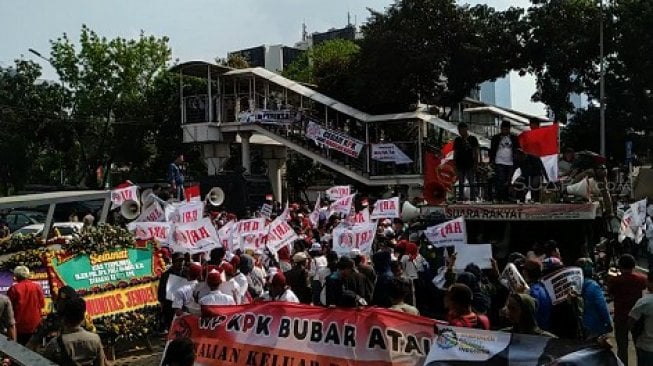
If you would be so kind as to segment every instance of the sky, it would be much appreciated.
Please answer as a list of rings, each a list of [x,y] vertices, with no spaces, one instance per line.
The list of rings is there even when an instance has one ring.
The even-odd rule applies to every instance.
[[[71,39],[77,40],[83,23],[104,37],[136,37],[142,29],[147,34],[169,37],[174,59],[182,61],[199,60],[211,61],[216,57],[224,57],[230,51],[266,44],[281,44],[292,45],[301,39],[302,22],[306,23],[309,33],[341,27],[347,24],[347,12],[351,14],[351,21],[361,25],[369,15],[367,8],[381,11],[390,4],[392,0],[168,0],[1,0],[0,5],[0,66],[10,66],[14,59],[24,57],[41,63],[44,69],[44,79],[57,79],[53,68],[27,51],[31,47],[47,57],[49,53],[49,41],[67,33]],[[487,0],[488,4],[498,9],[514,6],[528,7],[528,0]],[[513,95],[531,95],[534,87],[528,80],[515,83],[517,90],[511,90]],[[479,2],[470,0],[472,4]]]

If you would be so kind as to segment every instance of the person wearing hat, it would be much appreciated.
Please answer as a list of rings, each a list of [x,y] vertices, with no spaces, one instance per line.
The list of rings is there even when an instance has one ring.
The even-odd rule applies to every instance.
[[[240,302],[241,304],[245,303],[246,294],[248,293],[248,280],[246,275],[241,272],[241,258],[247,254],[242,254],[233,257],[230,262],[234,269],[233,281],[238,285]]]
[[[370,295],[370,300],[373,296],[373,292],[376,281],[376,274],[373,268],[369,264],[365,263],[365,258],[361,252],[358,248],[354,248],[349,252],[349,257],[353,260],[356,272],[357,272],[363,275],[365,279],[367,291]]]
[[[310,264],[308,269],[308,273],[311,286],[312,296],[312,303],[316,305],[320,303],[320,295],[322,287],[320,280],[319,273],[324,270],[327,266],[327,260],[323,253],[322,245],[314,241],[311,246],[309,252],[310,258]]]
[[[458,128],[459,136],[455,138],[453,145],[454,162],[456,169],[456,174],[459,180],[458,197],[459,202],[464,200],[464,193],[465,181],[468,182],[470,189],[470,200],[473,201],[476,199],[476,171],[479,161],[479,143],[476,137],[469,134],[467,124],[463,122],[458,124]]]
[[[162,332],[167,332],[171,324],[174,317],[174,311],[172,308],[172,300],[168,300],[167,288],[167,284],[171,275],[182,277],[182,273],[184,268],[184,253],[180,252],[174,252],[172,255],[172,265],[160,276],[159,283],[157,290],[157,297],[162,310],[161,322]]]
[[[232,296],[222,293],[219,289],[220,285],[222,282],[221,274],[217,270],[213,269],[208,274],[206,280],[207,284],[210,288],[210,292],[199,300],[199,306],[220,305],[234,305],[236,304]]]
[[[285,302],[298,303],[300,302],[298,298],[292,290],[287,284],[285,276],[282,272],[277,272],[271,278],[269,287],[269,291],[265,292],[262,297],[264,301],[281,301]]]
[[[515,169],[520,169],[521,174],[515,181],[513,185],[516,195],[516,197],[519,201],[524,202],[529,191],[531,192],[531,200],[535,202],[539,202],[543,185],[543,178],[549,181],[548,175],[542,161],[539,157],[526,153],[522,148],[516,150],[515,161]]]
[[[186,278],[188,283],[182,286],[176,290],[173,297],[172,308],[178,316],[185,312],[194,313],[199,313],[199,307],[194,298],[193,293],[202,273],[202,266],[196,262],[191,262],[187,269]]]
[[[366,292],[365,278],[354,270],[354,263],[351,258],[344,256],[337,261],[337,271],[328,276],[326,280],[326,306],[349,307],[364,306],[368,304],[368,300],[372,295]]]
[[[290,288],[297,296],[300,302],[306,304],[310,304],[312,299],[312,292],[309,283],[309,275],[307,269],[306,269],[308,257],[305,252],[298,252],[292,256],[293,264],[293,268],[290,270],[285,272],[284,274],[287,284]]]
[[[45,300],[42,288],[39,284],[30,280],[30,272],[28,268],[24,266],[17,266],[14,270],[14,279],[17,281],[8,289],[7,296],[11,302],[12,308],[14,312],[16,332],[17,334],[16,339],[19,344],[26,345],[41,322],[41,311],[45,305]]]
[[[511,123],[507,120],[503,120],[501,124],[501,130],[499,134],[492,136],[489,154],[490,162],[494,168],[495,176],[495,189],[498,201],[507,201],[509,198],[509,188],[514,170],[514,157],[519,146],[519,141],[516,135],[511,132]]]
[[[243,292],[240,288],[239,284],[235,281],[234,276],[236,275],[236,271],[233,265],[228,262],[222,263],[221,269],[224,276],[224,281],[221,283],[219,288],[221,292],[227,295],[231,296],[236,304],[242,304],[243,298]]]

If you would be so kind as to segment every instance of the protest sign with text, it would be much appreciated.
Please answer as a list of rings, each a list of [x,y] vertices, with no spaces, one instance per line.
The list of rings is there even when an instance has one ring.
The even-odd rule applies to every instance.
[[[509,289],[514,292],[520,292],[523,290],[529,290],[529,287],[527,283],[516,267],[513,263],[508,263],[501,274],[499,279],[502,284]]]
[[[353,201],[355,194],[350,194],[339,199],[334,202],[330,205],[330,211],[333,213],[339,213],[346,217],[351,213]]]
[[[204,202],[198,202],[194,201],[192,202],[185,202],[177,207],[177,212],[176,216],[177,222],[182,223],[188,223],[197,221],[203,218],[204,210]]]
[[[368,255],[371,253],[372,245],[376,232],[376,226],[373,224],[369,224],[365,225],[360,225],[349,228],[345,225],[340,225],[333,229],[332,235],[333,237],[333,249],[339,256],[348,255],[352,249],[358,249],[362,253]]]
[[[130,200],[134,201],[139,202],[138,191],[138,186],[133,185],[128,187],[112,190],[111,193],[112,209],[115,208],[120,207],[125,201]]]
[[[318,192],[318,196],[313,210],[309,215],[309,220],[313,226],[313,227],[317,228],[319,224],[320,212],[321,200],[321,196]]]
[[[491,261],[492,257],[492,249],[491,244],[455,244],[456,260],[453,269],[457,271],[461,271],[465,270],[466,266],[473,263],[482,269],[491,269],[492,265]]]
[[[287,222],[283,217],[278,217],[269,225],[268,229],[269,229],[267,237],[267,246],[272,253],[277,253],[279,249],[285,246],[290,246],[292,249],[292,243],[299,238],[293,229]]]
[[[224,224],[219,230],[218,228],[217,234],[219,239],[219,243],[221,247],[225,248],[225,250],[231,250],[232,246],[233,239],[233,235],[236,228],[236,221],[231,221]]]
[[[325,191],[327,195],[330,200],[337,200],[343,197],[348,196],[351,194],[351,187],[349,186],[334,186]]]
[[[173,228],[173,237],[175,241],[174,247],[176,250],[194,252],[207,251],[219,246],[219,240],[214,226],[209,218],[204,218],[197,221],[176,224]]]
[[[370,218],[373,220],[389,218],[389,219],[396,218],[400,218],[400,212],[399,197],[395,197],[388,199],[381,199],[376,201],[372,212]]]
[[[143,211],[139,217],[134,221],[138,222],[166,222],[166,215],[164,210],[158,202],[154,202],[147,207]]]
[[[188,314],[175,319],[168,335],[169,340],[182,336],[190,337],[195,344],[196,364],[207,366],[227,365],[240,366],[253,365],[252,360],[267,360],[266,365],[290,365],[409,366],[422,366],[430,348],[434,332],[435,320],[386,309],[372,308],[363,310],[336,308],[332,309],[300,304],[276,302],[268,302],[261,304],[226,306],[210,306],[202,308],[202,318]]]
[[[558,304],[564,301],[570,293],[571,291],[575,291],[577,295],[581,293],[583,285],[583,273],[581,268],[577,267],[566,267],[542,278],[541,280],[554,305]]]
[[[384,143],[382,144],[371,144],[371,153],[372,159],[383,162],[389,162],[393,163],[397,165],[404,164],[408,164],[413,162],[398,146],[393,143]]]
[[[447,247],[459,244],[467,243],[467,237],[464,217],[461,217],[433,226],[427,228],[424,233],[428,241],[436,247]]]
[[[370,213],[368,209],[364,207],[364,209],[358,212],[353,212],[348,218],[347,223],[352,226],[359,225],[373,224],[370,218]]]
[[[308,124],[306,130],[305,137],[312,140],[317,144],[342,153],[355,158],[358,157],[365,143],[359,140],[340,132],[334,130],[326,129],[311,121]]]
[[[137,239],[142,240],[147,240],[152,239],[156,240],[160,243],[167,244],[171,244],[172,240],[171,233],[171,224],[166,222],[132,222],[127,225],[127,229],[132,232]]]

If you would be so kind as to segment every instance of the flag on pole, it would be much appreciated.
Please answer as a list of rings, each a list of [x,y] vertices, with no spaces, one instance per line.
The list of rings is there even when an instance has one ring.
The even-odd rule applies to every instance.
[[[549,181],[558,181],[558,157],[559,153],[558,134],[559,125],[555,122],[553,125],[523,132],[519,136],[520,147],[527,153],[539,157],[544,165]]]
[[[188,202],[195,201],[201,201],[200,186],[199,184],[195,184],[185,188],[184,187],[184,191],[185,197]]]

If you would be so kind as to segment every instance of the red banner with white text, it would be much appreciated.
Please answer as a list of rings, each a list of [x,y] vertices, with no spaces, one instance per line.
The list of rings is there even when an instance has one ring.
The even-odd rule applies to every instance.
[[[195,344],[197,357],[195,365],[209,366],[218,365],[327,365],[405,366],[422,365],[429,351],[434,335],[435,320],[386,309],[330,309],[307,305],[284,303],[263,303],[237,306],[214,306],[203,308],[203,316],[186,315],[175,319],[169,333],[170,340],[181,336],[190,337]]]

